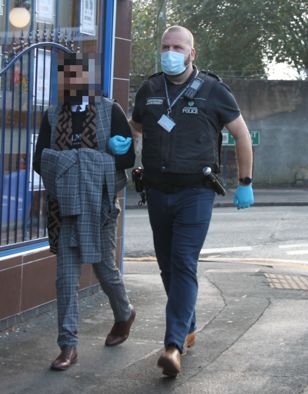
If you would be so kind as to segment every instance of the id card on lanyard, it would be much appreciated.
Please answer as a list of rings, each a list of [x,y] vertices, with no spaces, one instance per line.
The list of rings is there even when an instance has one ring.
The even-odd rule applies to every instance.
[[[159,119],[157,123],[168,132],[171,132],[173,128],[174,128],[176,124],[173,120],[172,118],[167,115],[163,114],[160,119]]]
[[[172,103],[171,103],[166,81],[165,77],[164,76],[164,81],[166,98],[168,106],[167,113],[168,114],[163,114],[157,123],[167,132],[171,132],[173,128],[174,128],[176,124],[170,115],[172,108],[178,101],[185,92],[188,87],[188,86],[185,87],[173,101]]]

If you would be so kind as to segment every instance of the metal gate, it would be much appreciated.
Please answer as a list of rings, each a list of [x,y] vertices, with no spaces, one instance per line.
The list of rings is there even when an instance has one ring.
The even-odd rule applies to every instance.
[[[35,33],[30,32],[26,40],[22,33],[18,40],[13,38],[11,43],[5,43],[0,70],[0,81],[1,87],[0,103],[1,107],[0,120],[1,133],[0,140],[0,250],[24,243],[31,243],[46,237],[45,206],[45,191],[40,177],[33,171],[32,162],[36,142],[42,117],[49,104],[54,102],[57,98],[57,52],[79,52],[79,45],[75,42],[73,34],[69,37],[66,33],[52,30],[47,32],[45,27],[42,33],[37,29]]]

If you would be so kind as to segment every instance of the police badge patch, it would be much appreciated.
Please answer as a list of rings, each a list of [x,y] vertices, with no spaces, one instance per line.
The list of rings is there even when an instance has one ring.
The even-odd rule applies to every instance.
[[[182,113],[189,114],[198,114],[198,107],[195,106],[195,102],[193,101],[188,101],[188,106],[186,106],[182,109]]]

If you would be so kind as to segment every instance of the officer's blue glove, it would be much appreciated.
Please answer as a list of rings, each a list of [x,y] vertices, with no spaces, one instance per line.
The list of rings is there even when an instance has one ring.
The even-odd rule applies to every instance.
[[[109,139],[108,144],[109,148],[113,154],[118,155],[122,155],[127,153],[130,147],[132,142],[132,138],[128,137],[126,138],[120,135],[116,135]]]
[[[237,189],[236,189],[233,202],[234,204],[238,209],[247,208],[254,204],[254,196],[253,192],[252,185],[242,186],[244,185],[238,185]]]

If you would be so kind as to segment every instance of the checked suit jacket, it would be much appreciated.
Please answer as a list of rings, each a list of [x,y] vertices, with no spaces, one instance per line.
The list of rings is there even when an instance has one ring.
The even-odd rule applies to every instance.
[[[77,149],[58,151],[51,149],[44,149],[42,155],[41,173],[45,188],[50,197],[57,200],[59,208],[61,220],[65,220],[66,217],[72,219],[72,229],[70,238],[67,241],[71,247],[78,247],[80,251],[80,262],[90,264],[99,262],[102,258],[101,241],[101,233],[104,222],[108,220],[110,216],[116,214],[115,199],[115,170],[114,159],[111,155],[97,151],[93,149],[82,148]]]

